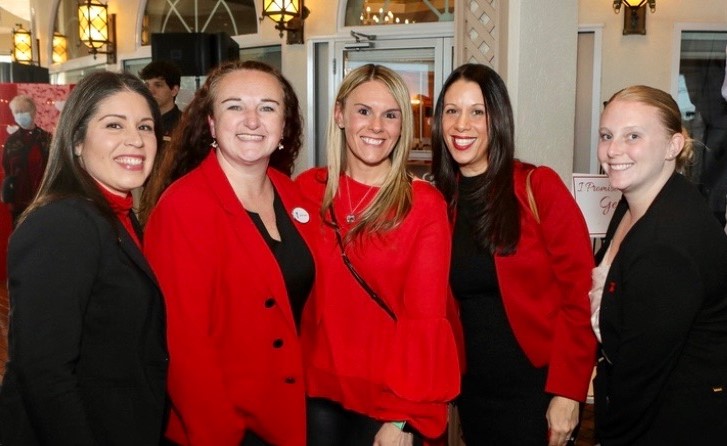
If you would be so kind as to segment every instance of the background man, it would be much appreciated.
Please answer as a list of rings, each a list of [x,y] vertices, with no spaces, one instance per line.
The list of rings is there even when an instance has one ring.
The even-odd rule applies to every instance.
[[[178,123],[181,113],[175,102],[176,97],[180,89],[181,77],[181,73],[178,67],[172,63],[164,60],[151,62],[140,71],[139,75],[145,82],[159,106],[162,114],[162,128],[165,141],[168,141],[172,132]]]

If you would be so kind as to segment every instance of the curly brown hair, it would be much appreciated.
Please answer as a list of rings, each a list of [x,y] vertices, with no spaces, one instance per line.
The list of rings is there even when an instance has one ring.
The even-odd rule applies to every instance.
[[[290,176],[302,144],[302,135],[303,123],[297,96],[292,86],[277,69],[259,61],[230,61],[222,64],[210,72],[204,84],[196,93],[193,100],[185,109],[169,141],[158,158],[142,196],[139,214],[141,222],[145,223],[153,208],[166,188],[172,183],[198,166],[210,152],[213,139],[207,118],[212,115],[213,105],[220,82],[227,75],[233,72],[243,70],[252,70],[271,74],[279,81],[284,97],[284,115],[285,123],[282,140],[283,149],[274,151],[270,159],[270,166]]]

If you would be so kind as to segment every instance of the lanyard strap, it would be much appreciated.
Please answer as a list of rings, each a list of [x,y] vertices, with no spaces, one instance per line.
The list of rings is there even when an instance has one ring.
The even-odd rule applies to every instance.
[[[390,307],[386,303],[371,287],[356,270],[345,252],[343,240],[338,223],[333,210],[333,204],[329,208],[329,213],[331,220],[331,225],[334,230],[339,248],[340,248],[342,260],[353,276],[354,278],[359,284],[382,310],[394,321],[398,321],[396,315]]]

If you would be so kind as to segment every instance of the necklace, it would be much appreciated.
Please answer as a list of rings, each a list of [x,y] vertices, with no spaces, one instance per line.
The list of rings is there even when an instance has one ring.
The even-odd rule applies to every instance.
[[[374,186],[370,186],[366,192],[361,199],[357,202],[356,206],[353,206],[352,203],[350,191],[350,182],[352,181],[348,176],[344,176],[346,179],[346,185],[349,207],[349,212],[346,216],[346,223],[350,224],[354,223],[356,219],[356,212],[361,204],[362,204]]]

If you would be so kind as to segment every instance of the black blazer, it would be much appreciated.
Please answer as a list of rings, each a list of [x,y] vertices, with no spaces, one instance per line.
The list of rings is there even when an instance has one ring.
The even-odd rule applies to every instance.
[[[10,307],[9,358],[0,395],[0,442],[3,446],[48,444],[57,445],[159,445],[163,426],[167,357],[164,334],[164,314],[160,291],[153,274],[142,253],[121,225],[113,225],[88,201],[75,198],[60,200],[46,205],[31,213],[12,235],[9,243],[8,262]]]
[[[600,316],[602,342],[595,387],[596,431],[603,446],[672,444],[727,445],[727,237],[698,192],[682,175],[673,174],[645,214],[626,235],[611,265],[604,287]],[[598,255],[600,260],[627,208],[623,199],[616,209],[607,234],[606,244]]]

